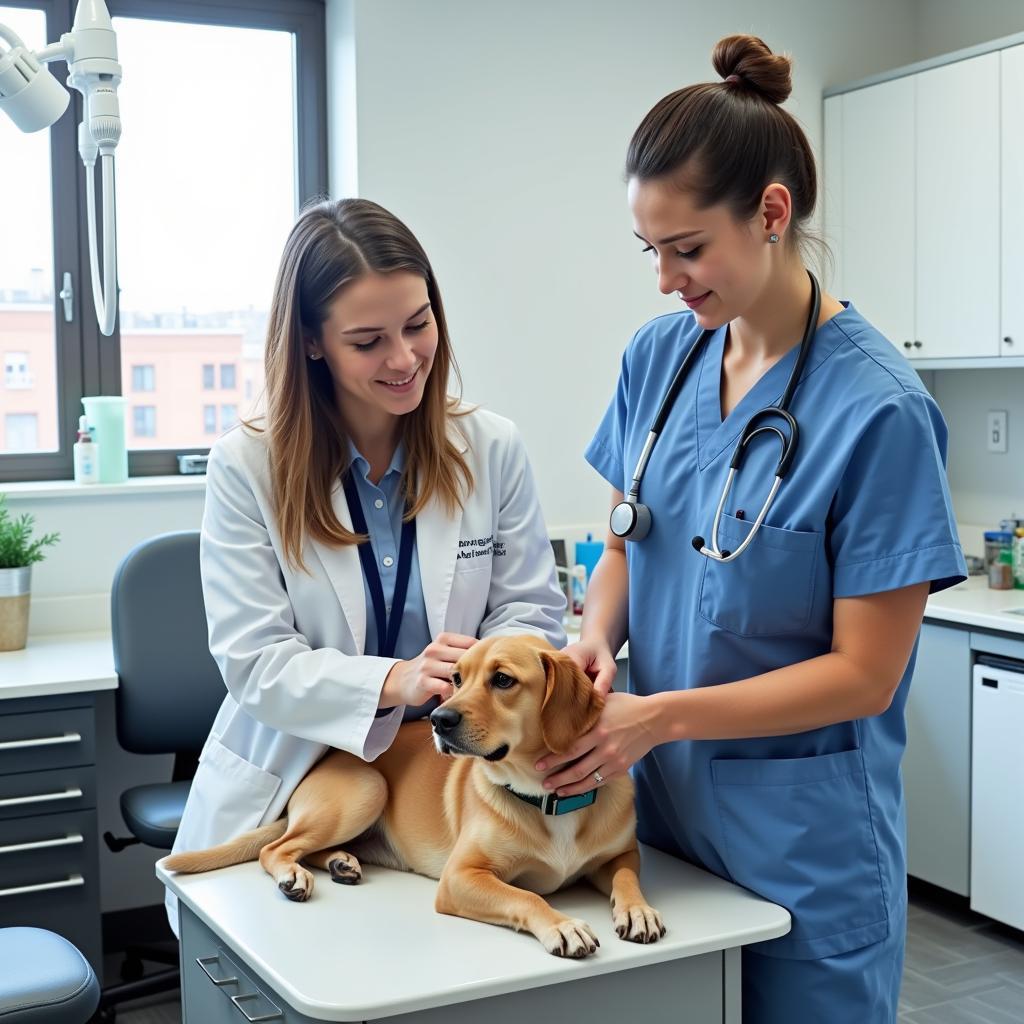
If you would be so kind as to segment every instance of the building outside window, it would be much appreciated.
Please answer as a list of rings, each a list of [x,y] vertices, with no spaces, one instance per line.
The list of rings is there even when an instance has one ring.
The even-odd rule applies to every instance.
[[[156,406],[134,406],[132,410],[133,416],[133,432],[136,437],[152,437],[156,435]]]
[[[216,388],[215,367],[213,364],[204,364],[202,367],[202,384],[203,390],[212,390]]]
[[[224,404],[221,408],[221,428],[223,432],[233,427],[237,422],[237,406],[233,404]]]
[[[222,364],[220,368],[220,387],[224,390],[234,390],[237,386],[236,380],[237,378],[235,364]]]
[[[215,405],[203,405],[203,430],[205,435],[215,435],[217,432],[217,410]]]
[[[38,416],[34,413],[5,414],[5,435],[1,451],[12,453],[27,452],[36,450],[38,446]]]
[[[32,387],[32,376],[29,370],[29,353],[20,351],[5,352],[4,363],[4,387],[13,390],[24,390]]]
[[[132,391],[155,391],[155,367],[152,365],[134,365],[132,368]]]

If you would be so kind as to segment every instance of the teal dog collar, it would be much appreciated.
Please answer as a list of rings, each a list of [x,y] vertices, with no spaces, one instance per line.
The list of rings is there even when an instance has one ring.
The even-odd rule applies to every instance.
[[[545,815],[560,815],[581,809],[594,803],[597,795],[597,788],[581,794],[560,797],[553,793],[548,793],[543,796],[519,793],[506,784],[504,788],[519,799],[541,809]]]

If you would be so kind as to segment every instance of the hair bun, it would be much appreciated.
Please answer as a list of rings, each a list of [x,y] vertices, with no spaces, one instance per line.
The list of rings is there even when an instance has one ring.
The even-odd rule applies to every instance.
[[[712,57],[713,67],[724,80],[732,76],[739,80],[736,84],[758,93],[774,104],[781,104],[790,96],[792,89],[791,69],[792,61],[786,56],[773,54],[769,47],[760,38],[750,35],[733,35],[721,39],[715,46]]]

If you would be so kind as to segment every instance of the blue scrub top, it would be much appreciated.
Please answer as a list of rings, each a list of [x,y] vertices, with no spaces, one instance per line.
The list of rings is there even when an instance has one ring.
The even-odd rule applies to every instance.
[[[719,384],[726,328],[715,331],[691,370],[648,464],[639,495],[652,511],[653,525],[645,541],[626,544],[629,569],[629,688],[640,695],[737,681],[830,652],[833,601],[930,581],[932,593],[967,578],[944,471],[947,431],[940,412],[915,373],[883,336],[849,305],[818,329],[791,407],[801,429],[795,460],[758,535],[735,563],[719,564],[695,552],[690,538],[709,535],[737,438],[752,413],[780,400],[797,356],[797,346],[770,368],[723,421]],[[899,768],[905,744],[904,710],[917,645],[890,708],[881,715],[793,735],[753,739],[673,742],[658,746],[635,767],[640,838],[786,906],[794,917],[790,935],[751,948],[780,957],[818,959],[883,940],[905,909],[905,819]],[[658,317],[639,330],[625,351],[617,392],[585,455],[613,487],[628,492],[635,464],[670,380],[701,330],[689,311]],[[779,441],[763,434],[751,442],[718,531],[720,548],[737,548],[768,494],[779,457]]]
[[[386,472],[377,485],[369,480],[370,467],[368,461],[350,442],[349,446],[353,477],[364,515],[377,568],[380,574],[386,609],[390,617],[397,575],[402,523],[405,506],[401,486],[401,477],[405,462],[404,444],[399,445]],[[419,565],[417,540],[413,547],[411,569],[404,611],[394,657],[403,660],[411,660],[419,656],[432,639],[428,624]],[[366,606],[366,635],[364,655],[378,655],[376,617],[370,592],[364,576],[364,591]],[[425,717],[438,704],[434,699],[418,707],[406,707],[403,720]],[[392,559],[389,566],[384,564],[385,557]]]

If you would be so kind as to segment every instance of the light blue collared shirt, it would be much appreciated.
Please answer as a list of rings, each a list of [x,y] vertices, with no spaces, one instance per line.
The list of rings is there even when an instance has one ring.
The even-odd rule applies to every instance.
[[[350,441],[349,445],[352,462],[352,474],[366,522],[376,566],[379,573],[387,612],[390,617],[397,576],[404,503],[400,485],[405,461],[405,445],[400,443],[386,472],[377,485],[369,480],[370,464]],[[419,565],[417,540],[413,546],[410,573],[404,611],[394,657],[409,661],[419,656],[432,639],[428,624]],[[370,591],[364,575],[364,590],[366,610],[366,637],[364,653],[371,656],[379,655],[376,618]],[[433,700],[418,708],[408,707],[403,715],[405,720],[423,717],[437,705]]]

